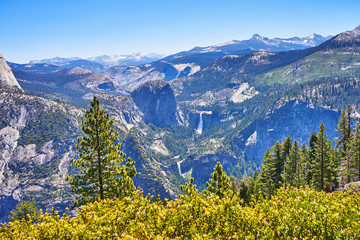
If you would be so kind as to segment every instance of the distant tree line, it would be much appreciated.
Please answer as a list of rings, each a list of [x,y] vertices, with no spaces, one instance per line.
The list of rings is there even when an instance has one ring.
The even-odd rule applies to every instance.
[[[277,141],[274,146],[266,150],[260,172],[255,171],[251,178],[245,176],[242,181],[247,185],[250,190],[250,194],[257,198],[261,194],[269,197],[275,194],[277,189],[283,185],[298,187],[310,186],[313,190],[330,192],[352,181],[360,181],[360,122],[355,123],[352,106],[348,104],[348,107],[342,111],[336,131],[340,133],[339,137],[335,138],[335,147],[327,136],[323,122],[319,128],[319,132],[313,132],[307,145],[305,142],[301,143],[288,137],[284,138],[282,142]]]

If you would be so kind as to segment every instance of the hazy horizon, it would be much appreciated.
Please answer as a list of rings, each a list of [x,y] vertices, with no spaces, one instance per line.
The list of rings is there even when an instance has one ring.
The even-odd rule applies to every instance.
[[[223,1],[220,6],[217,1],[138,1],[134,2],[122,1],[65,1],[57,2],[40,0],[35,2],[25,1],[7,1],[3,3],[0,12],[0,26],[4,34],[0,40],[0,52],[9,62],[24,63],[34,60],[57,57],[76,57],[85,58],[106,55],[122,55],[140,52],[145,54],[152,53],[167,55],[182,51],[186,51],[198,46],[202,47],[235,40],[242,40],[249,39],[254,34],[272,38],[306,37],[314,33],[324,36],[333,35],[353,29],[360,23],[357,18],[360,2],[349,0],[346,4],[336,1],[317,2],[307,1],[298,2],[278,1]]]

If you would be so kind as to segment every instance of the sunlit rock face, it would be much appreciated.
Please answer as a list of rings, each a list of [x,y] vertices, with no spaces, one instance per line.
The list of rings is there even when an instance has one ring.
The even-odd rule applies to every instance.
[[[21,87],[14,76],[11,70],[3,56],[0,53],[0,88],[14,90],[23,92],[21,91],[23,91]]]
[[[239,134],[235,139],[236,143],[245,150],[245,157],[247,161],[252,161],[256,163],[260,166],[267,147],[268,148],[275,145],[276,141],[282,141],[285,137],[290,136],[293,140],[297,139],[300,143],[304,142],[308,143],[313,130],[318,132],[321,121],[325,126],[328,137],[333,143],[336,136],[337,121],[340,113],[338,112],[318,107],[296,100],[288,102],[280,102],[261,119],[261,118],[255,121],[242,131]]]
[[[175,99],[174,93],[169,84],[166,81],[158,80],[156,81],[149,81],[135,89],[131,95],[131,97],[137,106],[143,114],[143,119],[145,123],[151,123],[157,126],[163,127],[166,126],[173,126],[178,124],[177,115],[177,105]]]

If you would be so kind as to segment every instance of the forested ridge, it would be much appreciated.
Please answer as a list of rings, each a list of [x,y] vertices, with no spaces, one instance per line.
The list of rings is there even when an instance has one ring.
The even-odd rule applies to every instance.
[[[341,189],[347,184],[360,179],[360,122],[355,122],[351,105],[343,110],[336,130],[340,133],[334,144],[327,137],[324,124],[320,125],[319,132],[314,131],[308,143],[301,143],[288,137],[281,142],[277,141],[274,146],[265,153],[261,172],[254,172],[252,177],[244,176],[241,180],[226,175],[221,164],[217,163],[204,191],[200,192],[192,179],[180,187],[183,192],[176,200],[161,200],[160,196],[145,196],[141,189],[135,190],[131,178],[136,174],[130,158],[122,168],[124,172],[120,171],[120,163],[125,160],[117,145],[113,145],[117,133],[112,129],[108,114],[100,108],[98,100],[94,98],[91,109],[86,114],[83,130],[87,135],[78,138],[78,148],[81,153],[80,158],[72,161],[77,168],[82,162],[82,172],[74,177],[81,181],[80,185],[69,178],[75,192],[82,192],[74,201],[77,213],[72,217],[69,207],[61,217],[54,209],[43,212],[36,209],[33,203],[20,202],[10,217],[11,222],[2,224],[0,230],[0,239],[226,239],[358,239],[360,235],[360,192]],[[97,172],[97,168],[102,168],[103,174],[108,172],[115,175],[118,183],[109,178],[103,187],[110,187],[106,197],[97,189],[102,183],[95,181],[101,172]],[[107,147],[101,145],[104,152],[93,155],[92,150],[98,151],[97,135],[110,136]],[[127,194],[119,194],[120,187]],[[94,161],[89,157],[94,155],[98,161]],[[86,175],[90,171],[92,175]]]

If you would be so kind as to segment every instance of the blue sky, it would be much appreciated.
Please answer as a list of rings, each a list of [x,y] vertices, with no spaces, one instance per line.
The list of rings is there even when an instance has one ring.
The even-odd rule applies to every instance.
[[[0,0],[0,51],[8,61],[23,63],[33,59],[39,59],[55,57],[88,57],[109,54],[129,54],[135,52],[169,54],[191,49],[196,46],[206,46],[236,39],[241,40],[250,38],[255,33],[268,37],[281,37],[306,36],[316,33],[323,35],[332,35],[355,28],[360,22],[360,0],[337,1],[329,0],[294,1],[262,0],[235,1],[217,0],[167,1],[135,0],[130,1],[114,0],[15,0]]]

